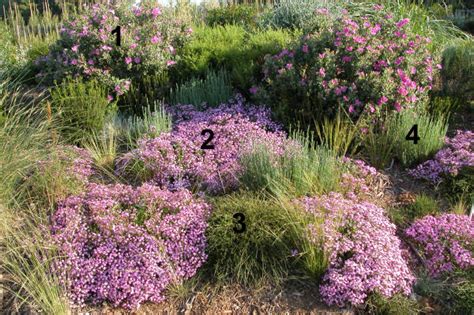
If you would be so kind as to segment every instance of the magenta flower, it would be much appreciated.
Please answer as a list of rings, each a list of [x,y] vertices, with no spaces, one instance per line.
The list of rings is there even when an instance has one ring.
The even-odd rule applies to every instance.
[[[160,37],[156,36],[153,36],[151,39],[151,43],[155,44],[159,42],[160,42]]]
[[[160,8],[156,7],[157,8],[153,8],[151,12],[152,16],[155,18],[161,14],[161,12]]]
[[[309,48],[307,44],[304,44],[302,47],[303,54],[304,53],[308,53],[309,52]]]
[[[176,61],[172,60],[168,60],[166,63],[167,66],[172,66],[176,64]]]
[[[78,52],[78,49],[80,45],[76,44],[77,45],[72,46],[71,50],[75,52]]]
[[[132,62],[132,58],[127,56],[126,58],[125,56],[125,62],[127,65],[131,63]]]
[[[405,18],[396,23],[396,26],[399,28],[401,28],[408,24],[411,21],[407,18]]]
[[[135,57],[134,60],[135,63],[137,64],[141,63],[141,58],[139,57]]]
[[[252,86],[249,90],[250,93],[252,94],[256,94],[258,92],[259,88],[255,86]]]

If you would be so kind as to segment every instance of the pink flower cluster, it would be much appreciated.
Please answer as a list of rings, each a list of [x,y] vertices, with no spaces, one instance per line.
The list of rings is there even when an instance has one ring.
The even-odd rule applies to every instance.
[[[159,7],[154,7],[151,2],[145,2],[132,10],[128,4],[95,4],[85,9],[81,15],[76,15],[62,27],[59,41],[51,48],[48,56],[40,58],[37,62],[42,71],[39,75],[53,82],[68,76],[95,77],[107,84],[116,95],[120,95],[127,91],[130,85],[130,81],[140,78],[143,73],[155,73],[165,70],[174,63],[176,48],[181,46],[190,33],[184,25],[168,15],[163,13]],[[118,26],[120,26],[120,47],[116,44]]]
[[[470,131],[464,131],[458,130],[456,134],[453,138],[446,138],[446,146],[436,153],[434,158],[419,165],[414,169],[410,170],[408,173],[416,178],[425,179],[435,183],[439,183],[443,180],[442,176],[456,176],[461,169],[467,167],[474,167],[474,132]]]
[[[119,173],[126,172],[129,165],[133,165],[137,160],[143,162],[145,168],[152,171],[154,183],[172,189],[179,187],[197,187],[212,193],[217,193],[237,188],[238,182],[238,174],[241,169],[239,159],[244,153],[249,152],[254,145],[263,144],[276,155],[283,154],[285,146],[289,141],[284,133],[280,131],[270,132],[268,128],[274,129],[278,127],[269,119],[267,110],[263,108],[253,107],[246,109],[240,99],[236,103],[224,104],[217,108],[199,112],[189,106],[185,106],[188,110],[176,115],[177,122],[172,132],[161,134],[158,138],[141,140],[138,148],[125,156],[120,163]],[[200,149],[210,134],[202,135],[202,130],[212,130],[214,136],[208,144],[213,145],[214,149]]]
[[[211,208],[204,201],[194,198],[188,190],[181,190],[172,192],[147,184],[135,189],[124,185],[105,185],[89,184],[87,191],[80,195],[69,197],[61,203],[52,218],[52,235],[61,255],[55,266],[55,270],[63,284],[67,286],[70,299],[77,305],[83,305],[87,302],[97,303],[106,302],[127,308],[137,308],[146,301],[159,302],[164,299],[164,290],[171,284],[193,276],[206,259],[205,249],[206,245],[205,231],[207,227],[206,221]]]
[[[437,276],[443,273],[452,271],[456,268],[467,269],[474,266],[474,224],[471,218],[465,215],[449,214],[444,214],[436,217],[432,216],[427,216],[416,221],[408,228],[405,230],[405,234],[412,240],[413,240],[423,255],[426,259],[426,266],[429,272],[433,276]]]
[[[410,294],[414,278],[402,256],[400,241],[395,234],[396,228],[385,215],[383,209],[369,202],[359,202],[349,199],[338,193],[331,193],[320,197],[306,197],[297,201],[306,211],[324,219],[324,238],[323,245],[325,250],[329,255],[329,267],[323,278],[323,283],[320,287],[320,292],[324,301],[330,305],[337,305],[341,307],[347,304],[356,305],[363,304],[368,295],[375,292],[390,297],[397,293]],[[315,240],[320,239],[320,234],[315,234],[310,238]],[[309,231],[316,231],[310,225]]]
[[[405,108],[416,106],[419,100],[425,98],[432,85],[432,81],[435,74],[434,61],[426,47],[430,40],[413,34],[408,27],[409,20],[394,21],[384,10],[377,8],[370,15],[359,17],[351,17],[346,13],[339,18],[333,17],[332,27],[327,27],[304,36],[299,44],[291,49],[285,49],[278,54],[267,58],[264,68],[264,81],[265,89],[261,89],[261,95],[274,102],[280,102],[291,96],[297,99],[292,104],[314,104],[313,110],[323,110],[329,114],[342,106],[355,117],[366,111],[374,115],[381,111],[399,111]]]

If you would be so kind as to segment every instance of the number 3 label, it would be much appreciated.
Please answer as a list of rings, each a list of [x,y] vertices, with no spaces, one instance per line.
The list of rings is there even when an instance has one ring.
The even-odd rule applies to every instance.
[[[234,225],[233,231],[236,233],[241,233],[245,232],[246,228],[246,224],[244,222],[245,218],[244,214],[240,213],[235,213],[233,216],[233,218],[237,220],[236,225],[235,227]],[[238,224],[238,228],[237,226]]]

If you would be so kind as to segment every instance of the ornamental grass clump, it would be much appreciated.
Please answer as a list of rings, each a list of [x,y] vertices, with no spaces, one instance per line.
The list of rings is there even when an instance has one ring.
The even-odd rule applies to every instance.
[[[62,27],[59,40],[52,46],[49,54],[37,60],[38,67],[42,70],[37,77],[45,79],[49,82],[59,81],[69,75],[74,77],[95,78],[111,88],[111,95],[122,95],[129,89],[130,81],[140,80],[147,75],[161,73],[165,71],[176,63],[176,51],[193,31],[179,21],[172,18],[170,14],[164,9],[148,1],[133,7],[126,3],[114,5],[95,4],[85,9],[83,14],[75,16]],[[117,40],[120,35],[120,44]]]
[[[235,105],[224,104],[217,108],[201,112],[195,111],[192,106],[179,107],[189,109],[175,116],[176,124],[172,132],[162,134],[158,137],[153,139],[142,139],[137,149],[125,155],[119,163],[118,172],[122,174],[132,173],[139,173],[147,175],[143,180],[152,180],[156,184],[169,188],[184,187],[202,189],[212,193],[219,193],[238,188],[238,174],[242,171],[239,161],[242,155],[256,145],[265,143],[269,151],[276,155],[283,154],[283,149],[289,142],[283,132],[279,131],[272,132],[266,129],[274,129],[278,127],[268,118],[268,111],[262,108],[252,107],[245,109],[240,99]]]
[[[87,192],[67,198],[61,203],[52,217],[52,225],[51,230],[54,243],[59,249],[61,256],[56,263],[54,270],[59,276],[62,283],[67,286],[69,297],[74,304],[80,306],[90,302],[95,303],[108,302],[115,306],[129,308],[137,308],[143,303],[148,301],[157,303],[165,300],[164,291],[170,284],[177,283],[193,276],[206,259],[205,249],[206,243],[205,233],[210,207],[202,200],[194,198],[188,190],[181,190],[172,192],[147,184],[137,188],[124,185],[108,185],[89,184]]]
[[[363,113],[376,117],[384,112],[400,111],[406,108],[415,108],[421,100],[427,97],[438,66],[426,47],[430,39],[413,34],[409,27],[409,19],[394,20],[391,15],[380,6],[375,6],[369,14],[352,17],[346,12],[339,17],[330,15],[327,10],[317,14],[326,14],[332,22],[328,26],[314,31],[303,36],[300,42],[272,56],[268,56],[263,70],[264,74],[263,86],[259,94],[272,108],[279,119],[288,122],[299,120],[310,125],[314,120],[321,121],[326,116],[333,118],[342,109],[356,119]]]
[[[462,269],[466,270],[474,266],[474,245],[472,241],[474,238],[474,225],[472,220],[468,215],[446,214],[438,216],[427,216],[416,221],[405,231],[405,235],[409,237],[420,251],[425,259],[425,266],[428,270],[431,276],[437,277],[446,272],[451,272],[457,269]]]
[[[338,193],[331,193],[320,197],[305,197],[297,201],[306,211],[324,219],[324,224],[321,229],[313,225],[308,225],[310,236],[317,246],[323,246],[329,257],[329,267],[323,277],[320,292],[324,301],[330,305],[344,306],[350,304],[355,306],[363,304],[370,294],[377,293],[387,298],[399,293],[409,295],[414,278],[402,256],[400,241],[395,234],[396,228],[386,217],[383,209],[371,203],[347,198]]]

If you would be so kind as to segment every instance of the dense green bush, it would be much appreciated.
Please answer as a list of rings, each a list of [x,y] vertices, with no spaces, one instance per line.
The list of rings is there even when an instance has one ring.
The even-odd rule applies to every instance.
[[[222,26],[230,24],[236,24],[248,27],[252,27],[256,25],[257,11],[256,6],[248,5],[230,5],[214,8],[209,9],[206,14],[205,21],[206,25],[215,26],[219,25]]]
[[[51,96],[51,108],[53,113],[58,116],[58,127],[63,137],[68,141],[74,143],[79,143],[84,140],[90,135],[99,133],[102,129],[106,118],[109,114],[113,114],[116,110],[116,103],[109,100],[107,88],[95,80],[84,82],[80,79],[69,79],[50,90]]]
[[[274,54],[283,47],[287,45],[296,37],[296,33],[287,31],[277,30],[268,30],[257,32],[246,31],[244,27],[235,25],[225,25],[227,26],[207,27],[198,27],[195,31],[192,39],[182,50],[178,52],[181,58],[171,76],[172,81],[178,83],[188,81],[190,77],[199,77],[204,78],[209,70],[215,70],[224,69],[228,71],[230,75],[230,79],[234,87],[240,88],[245,93],[261,76],[261,68],[265,54]]]
[[[416,219],[418,219],[428,215],[435,215],[440,213],[440,209],[438,204],[436,200],[429,196],[424,194],[416,196],[414,202],[405,206],[389,211],[389,216],[394,223],[398,226],[407,226],[412,223]]]
[[[257,197],[250,194],[238,194],[218,198],[213,201],[213,211],[209,223],[209,227],[206,233],[208,242],[207,252],[209,256],[207,264],[208,270],[212,273],[212,277],[218,281],[230,283],[237,282],[244,285],[254,285],[263,281],[278,284],[289,274],[292,249],[296,248],[294,238],[294,224],[288,212],[280,204]],[[242,213],[244,217],[245,231],[241,233],[235,233],[234,228],[241,231],[242,227],[233,216],[237,213]]]
[[[352,17],[346,15],[340,18],[334,18],[326,12],[327,19],[332,20],[333,26],[305,35],[297,45],[293,45],[273,56],[268,56],[263,70],[265,74],[264,83],[259,95],[263,101],[271,106],[278,119],[288,124],[297,121],[306,125],[310,124],[315,120],[319,122],[326,116],[333,117],[342,109],[355,119],[363,113],[376,118],[387,112],[399,111],[417,106],[421,100],[426,99],[431,88],[436,67],[426,45],[429,40],[413,34],[408,26],[409,22],[406,18],[399,21],[387,18],[388,13],[377,7],[368,15]]]

